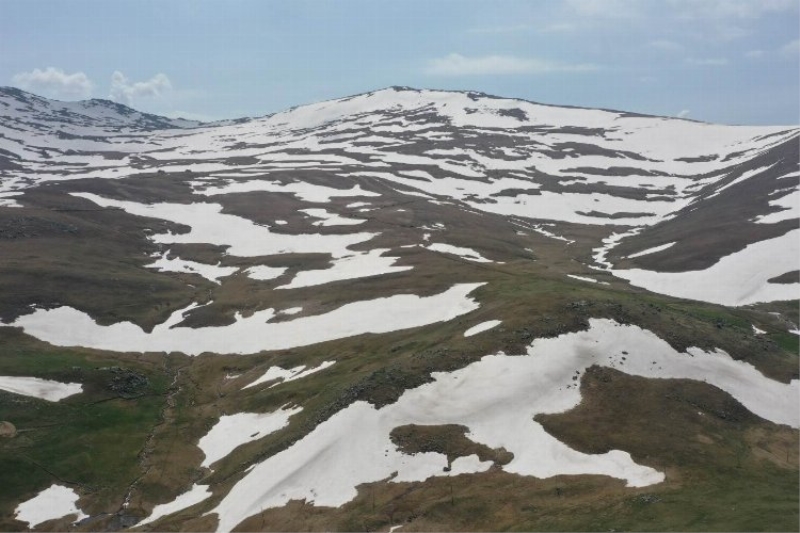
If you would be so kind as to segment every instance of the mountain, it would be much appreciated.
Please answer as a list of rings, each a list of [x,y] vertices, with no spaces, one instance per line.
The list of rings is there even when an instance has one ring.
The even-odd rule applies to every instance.
[[[250,119],[202,123],[147,115],[109,101],[55,102],[12,88],[0,88],[0,389],[0,468],[9,479],[0,490],[0,529],[183,530],[421,530],[796,529],[798,522],[800,220],[798,126],[727,126],[616,111],[553,106],[477,93],[394,87]]]

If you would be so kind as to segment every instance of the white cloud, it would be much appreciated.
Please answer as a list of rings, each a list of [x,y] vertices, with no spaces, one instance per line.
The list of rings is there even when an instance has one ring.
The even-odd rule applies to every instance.
[[[656,40],[650,41],[647,45],[648,47],[660,50],[667,51],[679,51],[684,49],[683,45],[672,41],[666,40]]]
[[[763,58],[766,54],[767,53],[763,50],[752,50],[745,53],[744,56],[749,59],[758,59]]]
[[[525,58],[510,56],[495,55],[476,57],[468,57],[454,53],[441,58],[437,58],[430,60],[425,70],[427,74],[452,76],[477,75],[540,74],[558,72],[581,72],[598,70],[597,65],[581,64],[572,65],[531,58]]]
[[[669,0],[669,4],[678,10],[680,16],[684,18],[731,18],[748,19],[757,18],[766,14],[797,11],[798,5],[797,0]]]
[[[797,56],[800,55],[800,40],[795,39],[776,49],[767,51],[763,50],[752,50],[745,53],[744,56],[749,59],[772,59],[779,58],[796,60]]]
[[[796,39],[784,45],[779,49],[779,53],[784,56],[792,57],[798,55],[800,52],[800,40]]]
[[[515,25],[487,27],[474,28],[467,30],[467,33],[482,34],[495,34],[512,33],[531,30],[532,26],[525,24],[517,24]]]
[[[690,114],[690,110],[686,109],[682,109],[676,116],[679,118],[687,118]]]
[[[724,58],[689,58],[685,60],[688,64],[696,66],[723,66],[728,64],[728,60]]]
[[[751,31],[736,25],[719,24],[710,28],[706,27],[703,28],[703,34],[706,40],[718,43],[725,43],[746,37],[751,35]]]
[[[32,71],[19,73],[13,76],[12,83],[25,90],[29,90],[52,98],[73,99],[87,99],[91,94],[93,85],[85,73],[79,72],[68,74],[61,69],[49,67],[44,70],[36,68]]]
[[[157,97],[172,89],[171,82],[165,74],[161,73],[157,74],[149,80],[131,83],[120,71],[116,71],[112,74],[111,81],[110,99],[120,102],[130,106],[135,98],[144,97]]]
[[[543,27],[538,30],[541,33],[563,33],[576,31],[579,27],[576,23],[554,23]]]
[[[596,18],[598,17],[613,18],[630,18],[640,16],[640,9],[648,3],[635,0],[566,0],[565,3],[574,13],[580,16]]]

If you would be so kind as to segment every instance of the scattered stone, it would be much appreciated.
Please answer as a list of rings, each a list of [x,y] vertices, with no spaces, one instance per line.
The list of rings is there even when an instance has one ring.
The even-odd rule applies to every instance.
[[[108,388],[123,397],[128,398],[138,396],[142,394],[149,383],[148,379],[143,375],[136,372],[118,367],[112,367],[108,369],[112,372],[113,376],[108,386]]]
[[[657,503],[662,501],[660,497],[650,494],[643,494],[635,498],[635,501],[647,504]]]

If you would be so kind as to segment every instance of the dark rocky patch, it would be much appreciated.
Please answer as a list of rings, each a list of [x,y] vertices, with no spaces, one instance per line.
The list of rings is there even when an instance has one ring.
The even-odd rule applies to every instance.
[[[780,284],[791,284],[800,283],[800,271],[795,271],[787,272],[779,276],[774,277],[769,279],[767,283]]]

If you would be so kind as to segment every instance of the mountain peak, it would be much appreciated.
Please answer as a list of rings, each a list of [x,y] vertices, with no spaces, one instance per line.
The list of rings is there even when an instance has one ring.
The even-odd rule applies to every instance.
[[[74,101],[62,101],[43,97],[14,87],[0,87],[0,116],[23,118],[30,124],[59,123],[64,127],[85,128],[131,128],[137,130],[145,130],[196,127],[202,123],[195,121],[169,118],[139,111],[121,103],[107,99],[98,98]]]

